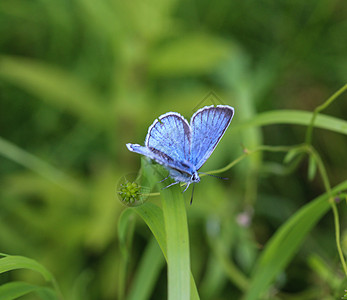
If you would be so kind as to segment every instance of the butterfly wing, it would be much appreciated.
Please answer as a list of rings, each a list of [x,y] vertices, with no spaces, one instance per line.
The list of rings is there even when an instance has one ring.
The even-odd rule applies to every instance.
[[[193,165],[189,163],[191,136],[191,130],[188,122],[178,113],[169,112],[161,116],[156,120],[153,123],[149,128],[144,147],[137,144],[126,144],[129,150],[146,156],[167,167],[190,174],[193,168]]]
[[[172,160],[172,158],[160,153],[156,153],[152,151],[146,147],[142,146],[138,144],[133,144],[130,143],[126,144],[127,148],[132,152],[135,152],[142,155],[149,157],[149,158],[154,160],[163,165],[170,164]]]
[[[197,111],[192,117],[190,123],[192,134],[192,142],[191,147],[190,162],[199,170],[213,152],[228,127],[229,126],[234,114],[234,110],[232,107],[224,105],[218,105],[217,107],[211,106],[207,106]]]
[[[169,112],[159,117],[150,127],[147,134],[145,142],[146,147],[153,151],[159,151],[170,157],[176,161],[183,161],[189,159],[190,150],[191,134],[191,130],[188,122],[181,115],[177,113]]]

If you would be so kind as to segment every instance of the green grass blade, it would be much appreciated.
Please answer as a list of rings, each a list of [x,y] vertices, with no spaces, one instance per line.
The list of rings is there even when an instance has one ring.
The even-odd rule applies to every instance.
[[[162,204],[164,217],[167,242],[168,279],[168,300],[178,300],[176,299],[186,300],[190,300],[190,285],[189,281],[190,273],[190,262],[189,243],[188,228],[186,210],[182,193],[177,185],[168,189],[164,189],[161,191],[162,199]]]
[[[148,202],[141,205],[128,210],[134,210],[145,222],[153,234],[159,245],[166,260],[167,258],[167,253],[165,227],[163,213],[161,209],[156,205]]]
[[[34,260],[32,259],[21,256],[10,256],[3,254],[0,255],[4,255],[4,257],[0,259],[0,274],[8,271],[20,269],[29,269],[35,271],[39,273],[48,281],[53,281],[53,277],[51,273],[43,266]]]
[[[158,243],[160,247],[165,258],[167,259],[166,237],[164,219],[162,210],[157,206],[149,202],[148,202],[140,206],[132,208],[145,222],[152,232]],[[194,279],[192,275],[190,275],[191,300],[200,300],[199,295],[195,283]]]
[[[41,287],[23,282],[9,282],[11,283],[7,283],[0,286],[0,299],[5,300],[12,300],[35,291],[39,289]]]
[[[118,236],[120,244],[120,248],[123,255],[128,255],[128,250],[129,236],[128,238],[130,222],[132,221],[133,215],[133,211],[130,209],[125,209],[121,214],[119,218],[118,225]]]
[[[249,120],[238,124],[237,123],[233,124],[232,130],[233,132],[249,127],[253,127],[269,125],[276,124],[288,124],[303,125],[307,126],[310,124],[313,113],[311,112],[292,110],[276,110],[268,112],[261,113]],[[347,134],[347,121],[343,120],[333,117],[321,114],[319,114],[316,119],[314,126],[318,128],[330,130],[339,133],[343,134]]]
[[[15,281],[15,282],[6,283],[0,286],[0,299],[3,300],[11,300],[16,299],[25,295],[35,292],[39,295],[42,300],[57,300],[58,298],[53,290],[49,288],[45,287],[41,287],[36,285],[28,284],[29,283]]]
[[[158,278],[161,270],[165,264],[165,260],[163,256],[156,240],[153,237],[149,242],[144,253],[143,254],[131,287],[127,300],[145,300],[150,299],[153,289]]]
[[[245,296],[244,300],[253,300],[260,299],[261,296],[268,288],[273,279],[283,270],[298,250],[303,240],[308,233],[315,225],[325,213],[329,210],[330,206],[328,199],[329,195],[326,193],[316,198],[296,212],[288,221],[284,223],[267,244],[253,272],[249,288]],[[347,181],[344,182],[335,187],[332,191],[334,193],[347,189]]]
[[[135,227],[135,219],[133,215],[133,211],[129,209],[125,209],[121,214],[118,223],[118,233],[119,245],[122,255],[122,259],[119,267],[120,273],[118,283],[118,298],[121,300],[125,298],[125,293],[127,278],[127,274],[129,259],[129,255],[131,252],[131,247],[134,229]]]

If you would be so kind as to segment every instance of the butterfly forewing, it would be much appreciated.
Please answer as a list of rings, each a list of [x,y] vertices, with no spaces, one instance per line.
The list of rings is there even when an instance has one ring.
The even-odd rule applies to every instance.
[[[160,153],[165,155],[177,162],[182,162],[189,159],[190,154],[191,134],[190,127],[188,123],[180,114],[171,112],[163,115],[159,117],[159,119],[155,120],[149,129],[148,132],[145,143],[146,147],[155,153]]]
[[[217,107],[211,106],[200,109],[192,116],[190,123],[192,135],[191,145],[190,162],[195,166],[197,170],[205,163],[217,145],[231,122],[234,112],[233,108],[229,106],[218,105]]]

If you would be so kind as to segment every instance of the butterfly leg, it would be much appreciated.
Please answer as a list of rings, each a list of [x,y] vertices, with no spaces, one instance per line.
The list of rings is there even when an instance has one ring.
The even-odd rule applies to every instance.
[[[186,187],[183,191],[182,193],[184,193],[188,188],[190,184],[191,183],[187,183],[186,186]]]
[[[160,183],[164,181],[170,177],[170,175],[169,175],[163,179],[160,181],[159,180]]]
[[[181,182],[177,181],[173,183],[172,183],[167,186],[161,189],[165,189],[176,184],[180,183]]]

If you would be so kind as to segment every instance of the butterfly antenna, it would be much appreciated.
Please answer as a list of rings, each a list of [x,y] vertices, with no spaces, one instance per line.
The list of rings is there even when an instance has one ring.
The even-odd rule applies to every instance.
[[[192,205],[193,197],[194,190],[195,186],[195,182],[194,181],[193,185],[191,198],[190,203],[190,205]]]
[[[228,180],[230,178],[222,177],[218,176],[206,173],[202,172],[199,172],[199,173],[207,175],[213,177],[225,180]]]

